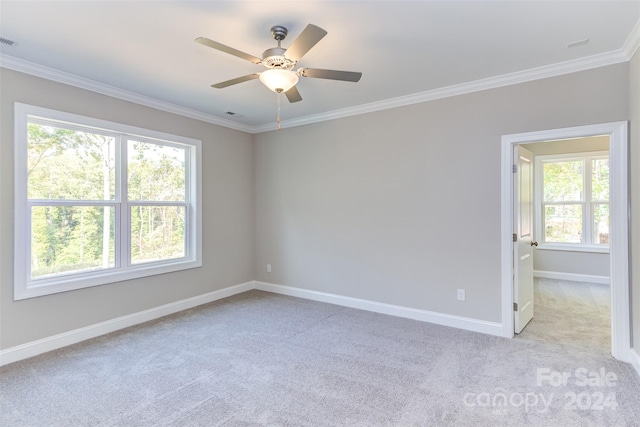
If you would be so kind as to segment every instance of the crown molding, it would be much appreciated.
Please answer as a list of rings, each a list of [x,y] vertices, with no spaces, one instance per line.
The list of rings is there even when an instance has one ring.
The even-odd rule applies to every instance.
[[[0,54],[0,67],[13,70],[91,91],[152,108],[201,121],[245,132],[251,133],[251,127],[205,113],[139,94],[75,75],[27,61],[5,54]]]
[[[627,62],[631,58],[620,48],[619,50],[606,53],[564,62],[530,69],[474,81],[380,101],[309,116],[281,121],[281,128],[287,128],[346,117],[374,112],[420,103],[522,83],[551,77],[564,75],[586,70]],[[276,126],[272,123],[252,127],[252,133],[257,133],[275,130]]]
[[[636,24],[622,47],[622,51],[625,53],[629,60],[631,59],[640,47],[640,19]]]
[[[374,112],[497,88],[607,66],[629,61],[640,45],[640,20],[621,49],[597,55],[488,78],[413,94],[307,116],[281,121],[281,128],[294,127]],[[273,123],[251,126],[239,123],[118,88],[7,55],[0,54],[0,67],[6,68],[55,81],[175,114],[213,124],[253,134],[277,130],[277,125]]]

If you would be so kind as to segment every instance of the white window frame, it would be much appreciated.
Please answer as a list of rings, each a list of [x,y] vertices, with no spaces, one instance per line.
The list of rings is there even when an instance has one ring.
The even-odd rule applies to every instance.
[[[14,252],[14,300],[19,300],[155,275],[202,267],[202,202],[201,141],[185,137],[30,105],[14,103],[14,204],[15,217]],[[43,120],[67,128],[114,136],[118,141],[116,151],[116,185],[120,187],[115,200],[81,201],[40,201],[27,199],[27,171],[28,139],[27,122]],[[31,279],[31,248],[30,215],[31,206],[43,205],[65,205],[114,206],[116,211],[115,236],[115,267],[101,270]],[[127,138],[186,149],[186,192],[184,202],[143,202],[126,200],[126,169],[121,167],[127,164]],[[174,259],[136,264],[130,264],[129,207],[140,203],[153,206],[168,205],[184,206],[186,210],[185,237],[185,257]]]
[[[609,151],[594,151],[577,153],[535,156],[535,185],[534,189],[535,205],[535,237],[539,243],[538,250],[554,250],[580,252],[609,253],[609,244],[599,244],[593,243],[593,204],[601,201],[592,201],[592,181],[591,160],[604,159],[609,159]],[[583,243],[545,242],[543,219],[544,212],[543,207],[544,203],[543,196],[544,185],[543,172],[543,163],[550,162],[574,161],[579,160],[585,161],[583,176],[583,200],[567,202],[565,204],[583,204],[582,232],[584,237]],[[550,204],[563,204],[563,202],[554,203],[549,201]],[[608,203],[610,208],[610,199]]]

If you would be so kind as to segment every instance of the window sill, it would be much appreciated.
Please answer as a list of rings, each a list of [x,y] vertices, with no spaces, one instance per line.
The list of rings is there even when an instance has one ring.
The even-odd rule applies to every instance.
[[[107,270],[103,272],[86,275],[81,274],[55,278],[49,280],[35,281],[24,283],[16,283],[14,290],[14,301],[64,292],[129,280],[136,279],[201,267],[203,263],[199,260],[185,259],[176,262],[155,264],[142,265],[136,268],[132,268],[125,270]]]
[[[603,247],[599,246],[587,245],[565,244],[541,244],[536,248],[539,250],[565,251],[570,252],[577,252],[600,253],[609,253],[610,251],[609,246]]]

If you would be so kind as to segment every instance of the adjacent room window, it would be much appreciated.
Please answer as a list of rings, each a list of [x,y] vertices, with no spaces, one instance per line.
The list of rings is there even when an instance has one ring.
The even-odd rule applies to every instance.
[[[609,241],[609,161],[608,152],[591,152],[568,155],[540,156],[536,157],[537,222],[538,240],[549,248],[608,250]]]
[[[200,217],[200,141],[187,138],[17,103],[15,109],[15,300],[201,266]]]

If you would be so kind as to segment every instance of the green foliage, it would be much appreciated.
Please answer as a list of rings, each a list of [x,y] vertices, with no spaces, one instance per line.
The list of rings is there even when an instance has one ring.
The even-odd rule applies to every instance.
[[[134,141],[129,141],[128,148],[128,200],[149,201],[185,201],[185,150],[156,144]]]
[[[582,205],[560,205],[546,204],[544,209],[545,221],[545,242],[582,243]]]
[[[184,225],[185,211],[184,207],[164,206],[157,207],[141,206],[131,206],[131,255],[132,263],[137,263],[167,259],[179,258],[185,256],[184,239]]]
[[[545,242],[582,243],[586,241],[582,234],[583,224],[583,203],[590,198],[585,196],[584,175],[589,173],[585,171],[585,160],[569,160],[548,162],[543,163],[544,212]],[[604,202],[592,204],[592,219],[584,219],[595,222],[586,229],[592,229],[591,242],[608,244],[609,206],[609,159],[589,159],[591,172],[591,201]],[[572,204],[566,202],[577,202]]]
[[[156,144],[129,140],[128,151],[128,200],[145,201],[184,201],[186,193],[185,184],[185,150]],[[131,263],[136,263],[175,258],[185,256],[184,239],[185,208],[181,207],[167,206],[131,206]]]
[[[47,205],[46,200],[82,201],[116,200],[116,139],[111,136],[28,123],[28,199],[44,201],[44,205],[33,206],[31,212],[31,257],[32,277],[113,267],[115,263],[115,210],[113,206],[90,205],[61,206]],[[128,165],[129,199],[148,201],[185,201],[185,150],[162,145],[130,141]],[[131,218],[132,262],[142,262],[181,257],[185,255],[185,208],[172,206],[131,206]]]
[[[106,268],[114,266],[114,207],[104,207],[80,206],[72,207],[34,206],[32,210],[32,278],[69,271],[76,271],[99,268]],[[108,220],[108,229],[104,229],[105,213]],[[106,255],[104,245],[104,238],[108,246]]]
[[[592,200],[597,201],[609,201],[609,159],[598,159],[596,160],[592,160]]]
[[[544,163],[543,167],[544,185],[544,201],[581,201],[583,188],[583,161],[564,161],[562,162],[554,162]]]
[[[115,142],[113,137],[28,123],[28,195],[29,199],[113,200],[115,196]]]

